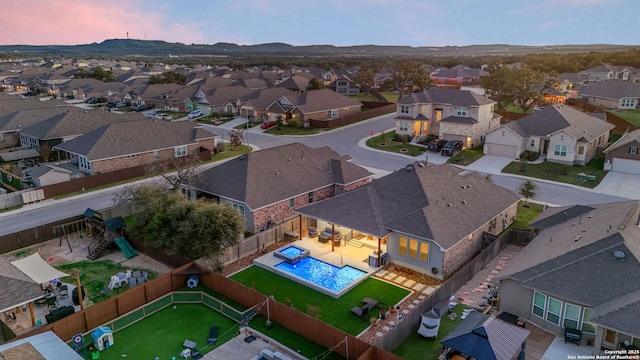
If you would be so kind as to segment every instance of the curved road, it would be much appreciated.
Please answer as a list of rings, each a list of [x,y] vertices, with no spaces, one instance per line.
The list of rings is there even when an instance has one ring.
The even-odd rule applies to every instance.
[[[393,128],[393,118],[396,114],[389,114],[328,132],[310,136],[275,136],[262,134],[258,127],[250,128],[249,133],[249,144],[263,148],[268,148],[298,142],[314,147],[329,146],[341,155],[350,155],[356,164],[389,172],[401,169],[407,165],[418,160],[424,160],[423,156],[415,158],[384,152],[370,150],[358,145],[358,141],[369,136],[371,132],[378,134]],[[69,198],[57,200],[47,200],[42,203],[27,205],[20,209],[0,214],[0,236],[39,226],[48,223],[82,214],[87,208],[102,209],[112,205],[113,194],[118,187],[96,191]],[[534,181],[538,184],[539,189],[535,200],[552,205],[593,204],[627,200],[629,199],[599,193],[593,190],[567,185],[542,181]],[[495,173],[491,176],[494,183],[514,191],[522,182],[523,178]],[[226,137],[229,129],[204,125],[219,135]]]

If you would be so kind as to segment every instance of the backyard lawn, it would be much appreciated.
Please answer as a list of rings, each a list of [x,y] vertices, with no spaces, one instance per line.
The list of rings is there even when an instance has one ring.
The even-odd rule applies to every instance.
[[[535,178],[544,179],[592,188],[596,187],[607,173],[603,169],[604,161],[601,159],[593,159],[585,166],[569,166],[545,161],[540,164],[531,164],[516,162],[512,162],[503,169],[501,172],[521,175]],[[597,176],[594,181],[578,182],[576,176],[580,173]]]
[[[544,205],[529,202],[525,208],[525,201],[520,201],[518,204],[516,220],[506,229],[503,231],[507,231],[512,228],[529,230],[532,229],[529,225],[544,209]]]
[[[100,292],[107,289],[112,276],[127,270],[141,270],[147,272],[150,279],[154,278],[158,275],[151,270],[126,267],[108,260],[91,261],[87,260],[74,263],[58,266],[57,269],[68,274],[74,274],[76,270],[79,271],[81,283],[85,290],[88,298],[92,303],[96,303],[126,291],[130,287],[126,286],[102,293]],[[60,279],[67,283],[76,284],[76,279],[74,275]]]
[[[432,339],[425,338],[417,333],[417,329],[408,336],[397,348],[393,350],[393,353],[407,360],[436,360],[442,352],[442,345],[440,342],[447,335],[462,321],[460,317],[462,310],[469,307],[465,305],[459,304],[452,309],[458,316],[452,320],[446,315],[442,318],[439,329],[438,336]]]
[[[395,130],[390,132],[381,134],[373,137],[367,140],[366,145],[371,148],[390,152],[412,156],[417,156],[427,152],[427,148],[414,145],[410,144],[403,145],[403,143],[399,141],[392,141],[395,134]],[[401,149],[405,149],[407,151],[401,151]]]
[[[408,290],[371,278],[366,280],[338,299],[320,293],[308,287],[256,266],[252,266],[229,277],[266,295],[274,295],[275,300],[282,303],[288,304],[305,313],[309,313],[309,306],[316,307],[319,311],[319,319],[324,322],[353,335],[357,335],[370,325],[368,317],[359,318],[350,312],[350,308],[361,304],[361,300],[366,297],[377,299],[387,307],[396,304],[409,294]],[[378,308],[369,313],[373,316],[378,316]]]
[[[125,358],[132,359],[147,359],[151,360],[157,357],[161,359],[170,359],[173,355],[177,359],[181,350],[184,349],[182,345],[186,338],[197,343],[196,349],[204,354],[219,346],[234,337],[238,332],[238,326],[236,322],[214,310],[202,304],[177,304],[175,309],[169,306],[134,324],[114,333],[114,344],[106,350],[100,352],[100,359],[108,360]],[[207,345],[207,338],[210,326],[219,326],[221,335],[215,345]],[[90,352],[86,358],[91,359]]]
[[[631,124],[635,125],[636,127],[640,127],[640,110],[612,110],[608,109],[607,111],[625,120]]]

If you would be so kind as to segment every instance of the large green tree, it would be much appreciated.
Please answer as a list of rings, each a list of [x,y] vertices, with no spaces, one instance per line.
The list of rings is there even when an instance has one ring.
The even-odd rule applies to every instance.
[[[429,88],[433,86],[433,82],[430,76],[429,70],[417,61],[401,59],[395,61],[392,63],[393,75],[391,81],[398,91],[399,99],[401,99],[406,88],[412,88],[417,90],[421,90]]]
[[[142,238],[146,244],[173,254],[184,256],[193,259],[204,258],[212,258],[220,254],[229,247],[237,244],[241,237],[243,230],[243,220],[239,212],[230,206],[203,200],[191,201],[184,198],[180,192],[168,190],[162,187],[141,186],[134,190],[132,199],[134,206],[137,211],[133,221],[127,229],[133,235]]]
[[[523,197],[525,198],[525,207],[529,207],[528,203],[529,199],[532,199],[536,197],[538,188],[537,184],[531,180],[526,180],[521,183],[521,184],[517,189],[517,193]]]
[[[503,110],[508,106],[512,104],[516,104],[522,107],[523,112],[527,113],[535,103],[542,103],[542,97],[540,91],[532,90],[532,86],[545,83],[545,77],[543,73],[534,70],[524,64],[518,67],[512,67],[501,64],[497,64],[492,67],[489,75],[482,78],[481,83],[487,95],[492,99],[498,102],[498,109]]]

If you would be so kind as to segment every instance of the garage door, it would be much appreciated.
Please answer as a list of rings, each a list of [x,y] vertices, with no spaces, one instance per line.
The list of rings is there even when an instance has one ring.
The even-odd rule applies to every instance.
[[[466,141],[467,137],[463,135],[459,135],[453,134],[443,133],[442,139],[448,141],[457,140],[462,141],[463,145],[466,145]]]
[[[612,164],[612,171],[628,173],[636,174],[640,174],[640,161],[627,159],[614,158]]]
[[[515,160],[516,156],[517,147],[512,145],[504,145],[502,144],[488,143],[487,155],[491,155],[507,157]]]

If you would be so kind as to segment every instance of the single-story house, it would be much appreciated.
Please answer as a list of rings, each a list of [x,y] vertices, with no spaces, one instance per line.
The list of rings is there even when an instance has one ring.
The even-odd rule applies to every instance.
[[[139,119],[130,121],[116,122],[104,125],[68,141],[63,142],[55,146],[52,150],[63,152],[70,161],[78,166],[79,171],[89,174],[101,173],[153,163],[158,160],[163,160],[190,155],[205,149],[212,153],[216,146],[216,135],[191,122],[170,122],[151,119]]]
[[[283,95],[272,103],[266,110],[275,116],[281,116],[285,121],[291,119],[299,119],[307,124],[311,120],[328,120],[334,118],[342,117],[351,114],[358,113],[361,111],[362,103],[354,99],[344,95],[339,94],[329,89],[322,89],[318,90],[311,90],[295,94],[292,96]]]
[[[256,232],[269,225],[282,222],[294,217],[294,211],[309,204],[323,200],[354,189],[371,181],[372,174],[364,168],[349,162],[350,158],[339,154],[327,147],[314,148],[298,143],[291,144],[248,153],[202,172],[191,185],[183,184],[184,189],[192,199],[203,197],[213,199],[221,203],[228,203],[239,211],[244,217],[246,230]]]
[[[499,126],[501,117],[494,112],[495,101],[471,91],[463,90],[431,88],[420,92],[412,92],[397,102],[397,113],[394,119],[396,134],[421,137],[428,135],[435,135],[444,140],[461,140],[464,147],[473,147],[481,144],[484,136],[487,132]]]
[[[581,98],[585,99],[587,103],[592,105],[615,109],[637,109],[640,105],[640,85],[633,82],[621,80],[608,80],[602,81],[590,82],[580,87],[576,90]]]
[[[493,280],[499,282],[500,309],[526,319],[538,326],[563,337],[565,329],[578,330],[580,344],[589,342],[593,347],[593,354],[599,354],[602,349],[619,349],[625,341],[640,347],[640,271],[640,248],[638,242],[640,238],[640,201],[635,200],[586,206],[578,205],[547,209],[530,225],[539,231],[538,235],[511,260]]]
[[[523,151],[532,151],[546,157],[547,161],[570,165],[584,165],[596,156],[597,148],[605,146],[608,142],[611,131],[615,126],[592,114],[582,112],[564,104],[557,104],[535,112],[520,119],[501,126],[487,133],[485,140],[483,154],[501,156],[517,159]]]
[[[478,173],[463,171],[450,164],[435,166],[417,162],[354,190],[324,201],[312,204],[296,211],[301,215],[317,220],[318,228],[337,227],[345,240],[356,237],[355,233],[365,235],[361,241],[379,251],[380,257],[385,257],[393,263],[440,279],[444,278],[462,265],[480,250],[485,233],[498,234],[516,219],[517,202],[521,199],[515,193],[492,183]],[[378,239],[368,243],[367,238]]]
[[[605,170],[609,170],[619,172],[636,174],[640,174],[640,152],[638,151],[640,147],[640,129],[636,129],[636,130],[623,134],[619,139],[603,151],[605,155]]]

